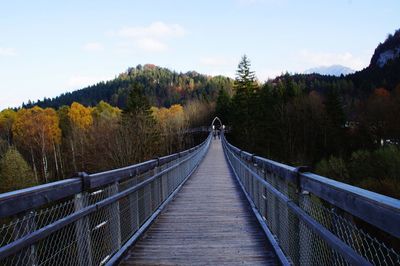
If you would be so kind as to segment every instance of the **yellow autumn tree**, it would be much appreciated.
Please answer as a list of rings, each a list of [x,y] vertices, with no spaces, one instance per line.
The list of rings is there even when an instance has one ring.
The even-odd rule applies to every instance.
[[[15,141],[19,147],[31,153],[33,166],[36,174],[35,154],[40,154],[41,160],[42,172],[45,182],[47,182],[48,176],[48,154],[53,151],[55,152],[55,145],[59,145],[61,140],[61,131],[59,127],[59,119],[55,110],[50,108],[43,109],[36,106],[29,109],[20,109],[17,113],[12,127],[12,131]]]
[[[93,108],[92,113],[94,120],[101,121],[115,121],[119,120],[121,116],[122,110],[117,107],[114,107],[107,103],[103,101],[101,101]]]
[[[185,126],[185,121],[184,110],[182,106],[178,104],[174,104],[169,108],[161,108],[153,107],[151,108],[152,114],[156,121],[159,127],[161,134],[164,138],[164,142],[166,146],[165,153],[171,153],[178,149],[182,148],[180,144],[183,140],[182,136],[183,130]]]
[[[111,105],[101,100],[92,110],[93,124],[87,132],[84,145],[84,150],[85,156],[81,159],[85,160],[84,166],[86,171],[106,170],[115,167],[111,159],[113,157],[114,151],[115,138],[118,138],[122,112],[119,108],[111,106]],[[116,141],[124,141],[119,139]]]
[[[90,135],[89,129],[92,127],[93,123],[92,108],[83,106],[82,104],[75,102],[71,104],[68,112],[68,116],[70,121],[71,129],[71,135],[69,139],[71,149],[72,161],[74,171],[78,171],[78,161],[80,164],[79,169],[85,169],[85,160],[86,152],[85,148],[88,144],[88,138]]]
[[[73,126],[74,126],[82,130],[86,130],[93,124],[92,109],[88,107],[86,107],[79,103],[75,102],[73,103],[72,103],[68,113],[68,116]]]
[[[10,109],[4,109],[4,110],[0,112],[0,136],[7,140],[9,144],[10,145],[11,145],[12,127],[12,125],[14,121],[16,116],[16,112],[14,110]]]

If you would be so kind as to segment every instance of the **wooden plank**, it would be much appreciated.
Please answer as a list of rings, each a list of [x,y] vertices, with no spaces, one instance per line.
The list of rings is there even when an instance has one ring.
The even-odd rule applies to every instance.
[[[141,239],[131,249],[120,265],[193,265],[198,264],[202,265],[209,264],[218,265],[222,264],[229,265],[239,264],[244,265],[277,265],[276,256],[267,240],[243,194],[235,180],[231,177],[229,169],[224,157],[220,140],[213,140],[209,151],[203,162],[195,173],[186,183],[170,204],[161,214]]]

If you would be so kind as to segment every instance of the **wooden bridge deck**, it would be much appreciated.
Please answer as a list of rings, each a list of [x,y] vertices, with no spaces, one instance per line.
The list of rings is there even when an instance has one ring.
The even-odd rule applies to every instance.
[[[215,265],[267,265],[277,265],[276,257],[262,230],[252,212],[243,193],[231,174],[224,156],[220,140],[213,140],[207,155],[195,173],[186,183],[176,197],[156,220],[143,237],[131,249],[120,265],[204,265],[208,264]]]

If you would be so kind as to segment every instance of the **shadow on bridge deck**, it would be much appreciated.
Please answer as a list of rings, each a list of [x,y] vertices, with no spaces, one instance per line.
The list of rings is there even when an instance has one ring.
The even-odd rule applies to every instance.
[[[119,265],[182,265],[205,264],[218,265],[225,264],[229,265],[242,264],[257,265],[278,264],[272,248],[268,242],[239,186],[231,175],[229,168],[224,156],[220,140],[213,140],[207,155],[197,170],[174,199],[144,235],[131,249]]]

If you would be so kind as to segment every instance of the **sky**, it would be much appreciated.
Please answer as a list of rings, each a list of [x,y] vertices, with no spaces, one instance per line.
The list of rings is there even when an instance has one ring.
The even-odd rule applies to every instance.
[[[224,0],[158,0],[58,1],[40,1],[0,0],[0,109],[19,106],[26,101],[54,97],[64,92],[76,90],[103,80],[110,80],[128,68],[141,64],[150,63],[182,72],[194,70],[204,74],[215,75],[221,74],[234,77],[237,66],[243,54],[248,56],[259,80],[263,81],[285,72],[298,73],[313,67],[340,64],[359,71],[368,65],[374,50],[379,43],[384,41],[388,34],[400,28],[400,1],[396,0]]]

